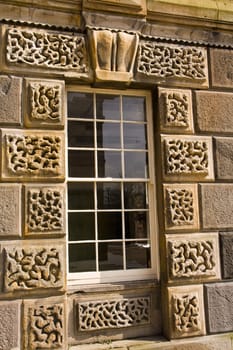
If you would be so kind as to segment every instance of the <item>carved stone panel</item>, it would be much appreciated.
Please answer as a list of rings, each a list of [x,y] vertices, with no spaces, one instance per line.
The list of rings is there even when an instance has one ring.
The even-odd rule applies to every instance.
[[[160,127],[161,131],[169,131],[173,132],[180,133],[186,132],[191,133],[193,132],[193,124],[192,103],[192,99],[191,90],[184,90],[159,88],[159,105],[160,123],[161,121]]]
[[[26,82],[25,114],[24,118],[24,122],[27,127],[43,127],[62,128],[64,125],[65,110],[64,91],[64,83],[59,81],[53,80],[39,80],[27,79]]]
[[[185,136],[162,136],[163,149],[164,165],[164,176],[165,180],[186,181],[199,179],[204,180],[213,179],[213,166],[212,141],[210,137],[194,136]]]
[[[5,292],[25,290],[34,290],[40,288],[62,288],[64,281],[64,252],[62,246],[57,246],[55,247],[48,244],[43,246],[40,244],[34,245],[29,243],[26,245],[17,247],[17,243],[13,246],[9,246],[4,249],[5,268],[4,269],[4,288]]]
[[[2,167],[2,177],[5,179],[14,180],[16,179],[22,181],[24,180],[33,181],[37,179],[43,180],[54,179],[60,180],[64,178],[64,134],[61,132],[44,132],[32,131],[12,130],[2,130],[2,160],[3,158]]]
[[[170,281],[186,279],[215,279],[215,280],[220,278],[220,270],[218,236],[216,233],[206,233],[205,235],[201,234],[183,235],[166,235],[167,246],[167,250],[168,272]]]
[[[78,312],[78,331],[89,331],[107,329],[126,327],[138,326],[148,324],[150,323],[150,297],[138,297],[136,298],[128,298],[113,300],[104,300],[96,301],[79,302],[77,306]]]
[[[31,235],[40,234],[38,235],[65,234],[65,190],[63,186],[25,186],[25,235]]]

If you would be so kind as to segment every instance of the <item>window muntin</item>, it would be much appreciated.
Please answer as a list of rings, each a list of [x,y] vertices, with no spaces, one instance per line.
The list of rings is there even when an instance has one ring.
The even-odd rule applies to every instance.
[[[68,219],[69,240],[68,245],[70,279],[91,280],[92,277],[105,281],[112,280],[128,280],[155,276],[155,231],[154,215],[149,215],[150,210],[155,211],[153,200],[153,151],[148,145],[152,144],[151,137],[152,124],[150,100],[150,94],[143,91],[107,92],[94,89],[87,91],[76,91],[71,88],[68,92]]]

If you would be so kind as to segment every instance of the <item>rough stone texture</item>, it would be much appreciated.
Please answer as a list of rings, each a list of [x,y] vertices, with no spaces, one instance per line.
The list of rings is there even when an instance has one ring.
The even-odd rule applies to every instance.
[[[17,77],[0,75],[0,107],[1,105],[0,112],[0,124],[17,125],[21,125],[21,105],[22,83],[22,79]]]
[[[217,333],[224,332],[233,331],[233,281],[228,283],[220,283],[205,285],[205,292],[207,303],[206,307],[207,323],[207,328],[210,333]]]
[[[215,48],[217,49],[211,49],[210,52],[211,74],[212,79],[212,83],[214,87],[225,87],[232,88],[233,86],[233,61],[232,50],[220,49]]]
[[[10,185],[0,184],[0,236],[21,236],[21,187],[17,185]]]
[[[21,348],[19,346],[20,342],[20,302],[11,301],[9,302],[0,302],[0,350],[17,350]]]
[[[221,232],[220,235],[220,241],[222,265],[222,270],[223,278],[229,278],[233,279],[233,232]]]
[[[221,138],[216,138],[214,139],[215,143],[216,163],[216,176],[218,179],[233,180],[233,138],[228,138],[225,137]]]
[[[196,101],[196,110],[197,126],[200,131],[209,132],[216,132],[233,133],[233,121],[232,117],[233,101],[233,93],[220,92],[204,91],[195,91]]]
[[[202,224],[204,229],[216,229],[233,228],[233,219],[232,215],[233,209],[233,184],[204,184],[200,185],[201,189],[202,216]]]

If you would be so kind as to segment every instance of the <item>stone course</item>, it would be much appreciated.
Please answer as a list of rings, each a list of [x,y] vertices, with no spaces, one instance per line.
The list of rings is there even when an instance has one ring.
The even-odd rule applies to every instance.
[[[220,87],[233,88],[233,60],[232,51],[229,50],[216,48],[217,49],[211,49],[210,52],[211,74],[212,81],[212,85],[215,87]]]

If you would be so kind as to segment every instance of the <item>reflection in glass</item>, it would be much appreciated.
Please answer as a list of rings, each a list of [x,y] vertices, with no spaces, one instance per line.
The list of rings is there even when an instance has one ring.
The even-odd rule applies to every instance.
[[[99,243],[98,245],[99,253],[99,269],[100,271],[113,270],[119,270],[123,268],[123,252],[122,243],[110,242]]]
[[[98,238],[102,240],[118,239],[122,239],[122,223],[121,212],[98,212],[98,220],[97,218],[98,224]]]
[[[120,124],[119,123],[99,122],[97,124],[97,145],[98,147],[111,148],[121,148],[120,128]]]
[[[148,164],[147,153],[145,152],[126,152],[124,153],[125,167],[125,177],[134,178],[147,178],[148,176]]]
[[[101,177],[112,177],[119,178],[122,176],[121,165],[121,152],[115,151],[98,151],[98,176]]]
[[[70,182],[72,183],[68,183],[68,209],[93,209],[94,207],[94,187],[93,183],[82,183]]]
[[[125,234],[126,238],[131,239],[133,239],[148,238],[148,234],[147,221],[148,212],[142,212],[136,211],[138,212],[125,212]]]
[[[71,147],[94,147],[94,127],[93,122],[77,121],[69,121],[68,126],[68,146]]]
[[[107,182],[105,183],[98,183],[97,186],[97,195],[98,209],[121,209],[121,187],[120,183]]]
[[[135,121],[145,121],[145,97],[127,96],[123,96],[123,118],[124,120]]]
[[[94,151],[83,151],[69,150],[68,153],[68,164],[69,176],[72,177],[93,177],[95,176],[94,155]]]
[[[77,118],[91,118],[91,120],[94,116],[93,107],[93,94],[89,93],[73,92],[68,92],[68,117]]]
[[[146,184],[142,182],[140,183],[124,183],[124,205],[125,209],[147,209]]]
[[[69,239],[70,241],[87,240],[94,240],[95,238],[95,222],[94,213],[80,212],[73,212],[68,214],[68,219]]]
[[[126,245],[126,268],[129,269],[146,268],[150,268],[151,266],[150,246],[148,241],[143,241],[139,242],[127,242]]]
[[[79,272],[96,271],[96,259],[95,244],[85,243],[81,244],[70,244],[69,247],[69,272]]]
[[[146,139],[146,125],[144,124],[132,124],[124,123],[124,148],[131,149],[145,149],[147,148]]]
[[[119,96],[114,95],[102,94],[97,94],[96,97],[96,118],[98,119],[119,120],[120,118],[120,100]]]

